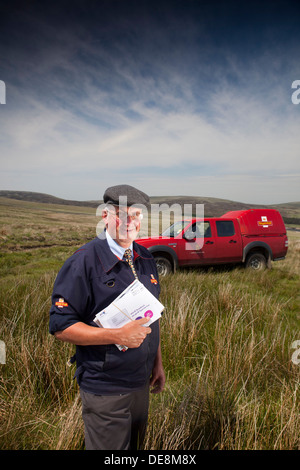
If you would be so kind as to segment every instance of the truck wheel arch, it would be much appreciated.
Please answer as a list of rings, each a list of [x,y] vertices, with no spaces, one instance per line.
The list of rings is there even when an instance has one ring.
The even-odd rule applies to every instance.
[[[266,259],[266,263],[269,268],[271,265],[271,261],[273,258],[273,254],[271,248],[267,243],[260,241],[254,241],[256,242],[251,242],[243,248],[243,257],[242,261],[245,262],[250,258],[248,257],[256,253],[262,254]]]
[[[171,248],[167,246],[157,245],[148,248],[148,249],[155,259],[157,257],[163,257],[170,261],[172,267],[174,273],[179,266],[178,259],[176,252]]]

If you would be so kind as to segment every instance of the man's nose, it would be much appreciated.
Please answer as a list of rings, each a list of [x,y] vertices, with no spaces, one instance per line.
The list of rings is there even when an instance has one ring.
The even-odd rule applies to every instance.
[[[130,215],[128,214],[124,214],[126,213],[122,214],[120,218],[122,222],[127,224],[127,225],[131,223],[132,221],[132,219]]]

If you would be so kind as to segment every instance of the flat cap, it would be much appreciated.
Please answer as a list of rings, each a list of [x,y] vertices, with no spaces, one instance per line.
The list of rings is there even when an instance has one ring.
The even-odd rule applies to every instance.
[[[138,206],[142,205],[150,208],[150,200],[148,195],[134,187],[129,185],[124,184],[122,185],[118,185],[107,188],[104,194],[103,199],[104,203],[111,204],[119,206]]]

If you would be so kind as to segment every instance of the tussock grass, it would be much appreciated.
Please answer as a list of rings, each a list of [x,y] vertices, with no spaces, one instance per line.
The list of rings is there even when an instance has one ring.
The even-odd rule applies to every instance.
[[[148,428],[145,449],[299,449],[299,379],[300,365],[292,363],[292,342],[299,339],[299,296],[300,254],[299,239],[294,235],[291,239],[287,260],[273,264],[273,269],[258,273],[252,273],[240,267],[182,270],[161,280],[161,300],[166,308],[161,324],[162,350],[167,382],[165,392],[151,396]],[[66,363],[75,350],[72,345],[60,343],[48,334],[48,317],[54,278],[65,259],[77,245],[63,246],[57,241],[56,246],[31,250],[2,252],[0,272],[0,338],[6,344],[6,364],[0,365],[0,449],[84,449],[84,440],[81,407],[77,384],[73,379],[74,367],[69,368]]]
[[[300,432],[298,387],[299,383],[299,366],[291,363],[291,344],[299,330],[299,316],[293,314],[294,303],[298,296],[299,272],[297,268],[297,259],[291,258],[295,262],[293,268],[285,262],[286,266],[274,265],[272,270],[257,274],[237,268],[180,273],[163,281],[162,301],[167,307],[162,325],[163,353],[168,365],[168,383],[165,393],[151,402],[152,407],[146,448],[154,449],[298,449]],[[282,281],[290,278],[289,285]]]

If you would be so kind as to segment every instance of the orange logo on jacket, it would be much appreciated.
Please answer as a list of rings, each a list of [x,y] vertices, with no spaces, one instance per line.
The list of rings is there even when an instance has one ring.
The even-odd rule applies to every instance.
[[[68,303],[64,301],[64,299],[63,298],[59,298],[59,301],[56,302],[55,305],[56,306],[60,308],[67,307],[68,305]]]
[[[156,285],[158,282],[154,277],[152,273],[151,276],[151,283],[154,283]]]

